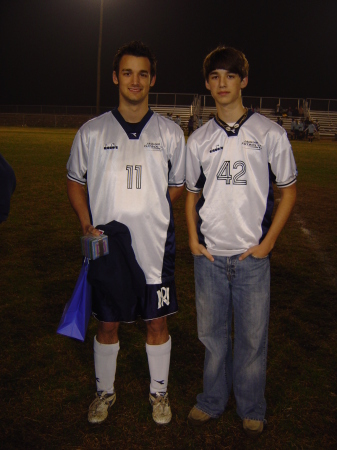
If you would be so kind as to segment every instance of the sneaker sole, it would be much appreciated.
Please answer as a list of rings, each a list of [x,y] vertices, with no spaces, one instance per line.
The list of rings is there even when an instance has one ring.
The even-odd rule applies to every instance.
[[[171,422],[172,416],[172,414],[168,421],[164,422],[159,422],[154,419],[152,415],[152,417],[154,422],[158,425],[167,425]]]

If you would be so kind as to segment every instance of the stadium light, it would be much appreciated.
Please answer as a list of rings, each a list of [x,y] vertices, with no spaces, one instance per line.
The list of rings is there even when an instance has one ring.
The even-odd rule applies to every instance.
[[[96,104],[96,114],[99,115],[100,113],[100,90],[101,68],[101,57],[102,37],[103,15],[103,6],[104,0],[100,0],[100,23],[99,30],[98,49],[97,70],[97,83]]]

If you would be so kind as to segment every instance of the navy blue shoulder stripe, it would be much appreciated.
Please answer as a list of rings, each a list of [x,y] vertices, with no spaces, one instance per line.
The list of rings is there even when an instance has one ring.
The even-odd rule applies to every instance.
[[[289,182],[284,184],[280,184],[276,183],[279,188],[286,187],[291,185],[295,183],[297,179],[297,178],[292,179],[294,180],[289,181]]]

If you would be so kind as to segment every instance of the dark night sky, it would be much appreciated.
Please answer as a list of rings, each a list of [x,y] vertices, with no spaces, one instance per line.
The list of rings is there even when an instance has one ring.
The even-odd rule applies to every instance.
[[[116,90],[111,81],[112,59],[119,46],[134,39],[142,40],[151,47],[158,59],[157,83],[152,91],[161,92],[207,93],[201,73],[203,57],[220,43],[236,47],[245,53],[250,64],[249,84],[244,95],[291,97],[337,98],[336,86],[337,52],[337,0],[278,1],[176,0],[104,0],[104,12],[102,58],[101,105],[111,105],[116,103]],[[100,0],[0,0],[0,104],[41,104],[96,105],[96,77]]]

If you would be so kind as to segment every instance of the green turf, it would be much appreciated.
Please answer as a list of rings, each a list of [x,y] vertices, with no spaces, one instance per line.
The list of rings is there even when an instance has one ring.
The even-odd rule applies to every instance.
[[[272,256],[272,294],[266,398],[268,427],[257,442],[252,443],[244,437],[240,420],[236,414],[234,398],[230,399],[227,409],[221,418],[195,430],[187,424],[186,417],[202,387],[203,346],[197,341],[192,259],[188,248],[183,199],[175,207],[177,239],[177,287],[181,311],[168,320],[173,343],[169,387],[173,418],[170,425],[160,428],[153,423],[147,401],[149,380],[145,349],[144,323],[121,326],[120,336],[121,348],[116,379],[117,401],[106,423],[94,428],[87,423],[87,409],[95,391],[92,344],[97,324],[91,319],[86,341],[82,343],[60,336],[55,333],[64,306],[72,293],[81,265],[78,220],[69,205],[65,189],[66,164],[75,130],[11,128],[0,128],[0,151],[14,168],[17,178],[17,185],[8,222],[1,224],[0,295],[1,358],[0,370],[0,446],[4,449],[243,449],[337,449],[336,430],[337,394],[336,290],[337,253],[336,230],[336,195],[337,141],[293,142],[299,172],[297,205],[287,227],[280,237]]]

